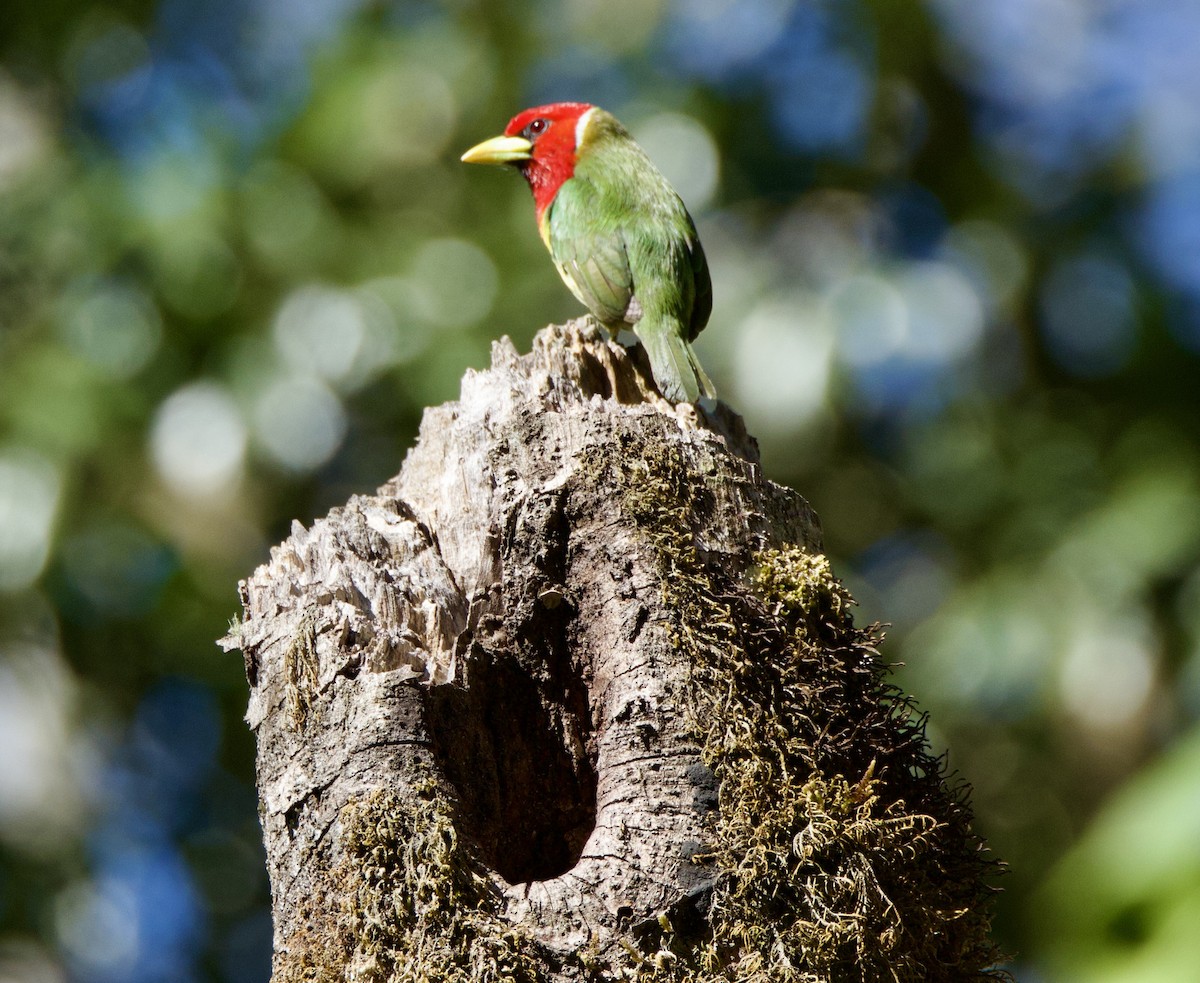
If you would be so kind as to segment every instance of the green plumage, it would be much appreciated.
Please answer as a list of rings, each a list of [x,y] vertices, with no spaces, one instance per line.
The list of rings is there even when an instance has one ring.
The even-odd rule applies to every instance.
[[[712,303],[711,282],[705,257],[689,212],[666,179],[616,119],[597,108],[587,120],[573,175],[560,188],[543,217],[543,235],[561,277],[579,300],[610,330],[631,327],[646,349],[656,383],[665,397],[675,402],[715,396],[715,392],[689,344],[707,323]]]

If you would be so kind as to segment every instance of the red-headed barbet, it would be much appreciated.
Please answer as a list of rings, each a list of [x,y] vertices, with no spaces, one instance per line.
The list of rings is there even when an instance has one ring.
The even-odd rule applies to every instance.
[[[646,350],[657,387],[668,400],[693,402],[716,394],[689,344],[706,325],[713,301],[707,264],[692,218],[676,192],[631,135],[609,112],[585,103],[558,103],[524,110],[509,122],[503,135],[482,142],[461,156],[464,162],[514,165],[532,189],[539,232],[565,285],[612,333],[630,326]]]

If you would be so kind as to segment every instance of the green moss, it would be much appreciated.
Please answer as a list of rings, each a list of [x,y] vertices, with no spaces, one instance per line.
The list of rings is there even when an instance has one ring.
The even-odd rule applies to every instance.
[[[656,953],[632,949],[626,972],[645,980],[700,981],[950,981],[1004,978],[993,966],[1001,957],[990,939],[988,876],[997,865],[983,858],[962,789],[948,786],[939,762],[929,754],[921,723],[906,698],[886,682],[886,669],[877,656],[878,632],[853,625],[851,596],[833,574],[826,558],[790,544],[761,551],[746,578],[703,563],[695,546],[709,498],[703,481],[674,448],[647,452],[652,443],[631,447],[619,475],[623,504],[655,549],[664,601],[674,611],[673,640],[693,663],[689,711],[705,758],[719,781],[719,810],[709,849],[696,860],[714,864],[721,876],[710,910],[711,937],[682,946],[672,931],[664,932]]]
[[[500,917],[501,900],[495,886],[459,840],[448,803],[431,782],[415,789],[416,796],[407,799],[387,790],[378,790],[345,806],[342,813],[344,857],[333,870],[329,895],[336,899],[325,925],[310,923],[285,946],[273,979],[277,983],[325,983],[336,979],[378,983],[538,983],[545,978],[538,949]],[[313,911],[329,910],[322,904],[313,904]]]
[[[770,549],[760,553],[753,580],[753,588],[771,607],[773,615],[811,622],[814,617],[837,621],[843,630],[851,629],[851,609],[854,603],[853,598],[833,573],[827,556],[809,552],[800,547],[790,546],[783,549]]]

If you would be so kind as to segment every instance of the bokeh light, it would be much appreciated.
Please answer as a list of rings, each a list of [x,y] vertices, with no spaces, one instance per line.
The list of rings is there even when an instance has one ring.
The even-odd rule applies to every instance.
[[[439,327],[464,328],[482,320],[492,308],[499,281],[495,263],[485,251],[472,243],[459,239],[434,239],[419,247],[408,274],[414,290],[415,313]]]
[[[12,939],[0,941],[0,982],[5,983],[65,983],[66,977],[64,970],[43,946],[28,940]]]
[[[54,522],[58,508],[61,481],[58,471],[52,463],[37,453],[23,448],[0,448],[0,590],[15,590],[28,586],[41,572],[49,556]]]
[[[342,291],[304,285],[286,298],[275,318],[273,332],[276,345],[289,368],[296,372],[309,373],[334,382],[346,376],[352,368],[365,341],[366,331],[364,310],[353,295]]]
[[[1145,619],[1138,614],[1106,617],[1091,605],[1085,605],[1077,618],[1062,665],[1060,681],[1064,708],[1084,726],[1097,731],[1122,731],[1142,712],[1151,693],[1157,667],[1155,655],[1159,645]]]
[[[50,138],[46,122],[30,102],[20,86],[4,72],[0,70],[0,190],[24,174],[47,155]]]
[[[78,685],[57,651],[36,645],[11,641],[0,644],[0,744],[9,758],[0,772],[0,842],[42,852],[52,852],[62,838],[78,833],[85,819],[87,803],[85,781],[91,751],[85,740],[74,732],[79,699]]]
[[[117,380],[124,380],[140,371],[154,355],[161,341],[162,331],[161,318],[152,300],[134,284],[118,282],[78,283],[63,301],[59,317],[60,332],[66,344],[105,374]]]
[[[257,163],[243,179],[239,190],[243,225],[256,259],[270,268],[283,273],[304,268],[336,245],[339,231],[318,186],[307,173],[284,162],[271,159]]]
[[[976,293],[981,299],[987,312],[994,317],[1009,313],[1020,300],[1029,276],[1029,258],[1017,236],[1003,226],[987,220],[966,220],[948,229],[940,244],[939,256],[960,270],[971,282]]]
[[[670,52],[689,70],[716,79],[732,73],[766,53],[782,34],[792,5],[785,0],[679,0],[673,5],[669,35]]]
[[[60,895],[56,909],[56,926],[59,944],[77,974],[85,979],[128,979],[132,974],[139,952],[137,897],[130,887],[118,884],[95,885],[88,882],[74,885]]]
[[[874,274],[860,274],[835,285],[829,292],[828,302],[838,324],[837,337],[839,355],[850,366],[868,367],[881,362],[888,362],[899,356],[909,334],[908,311],[900,291],[881,276]]]
[[[145,530],[130,522],[98,518],[85,528],[64,541],[61,553],[63,572],[67,582],[89,617],[133,618],[147,613],[155,607],[168,578],[174,570],[175,559],[170,550]]]
[[[814,298],[797,297],[789,300],[783,298],[754,308],[737,328],[739,340],[734,368],[734,382],[739,400],[745,406],[756,409],[767,419],[778,420],[790,428],[806,426],[826,408],[835,327]]]
[[[331,457],[341,442],[347,426],[345,412],[339,399],[327,386],[315,378],[300,376],[279,376],[264,387],[253,408],[253,433],[258,443],[271,459],[289,470],[304,471],[318,467]]]
[[[698,121],[684,115],[675,113],[663,113],[652,117],[634,128],[634,137],[668,178],[687,206],[694,213],[698,213],[707,207],[716,192],[720,174],[719,151],[711,135]]]
[[[230,492],[241,477],[247,445],[247,429],[237,405],[226,391],[214,382],[200,381],[189,384],[169,396],[158,408],[151,432],[151,450],[158,473],[173,491],[187,497],[203,498]]]
[[[1120,369],[1132,355],[1137,341],[1136,300],[1132,278],[1122,264],[1101,255],[1087,254],[1060,260],[1044,281],[1041,300],[1042,325],[1049,351],[1067,371],[1083,375],[1108,375]]]

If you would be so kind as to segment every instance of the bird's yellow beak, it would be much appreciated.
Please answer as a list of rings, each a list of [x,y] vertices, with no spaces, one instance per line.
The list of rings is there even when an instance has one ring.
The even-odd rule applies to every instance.
[[[532,144],[524,138],[515,136],[499,136],[484,141],[466,151],[461,157],[461,161],[469,163],[500,164],[512,163],[531,159]]]

